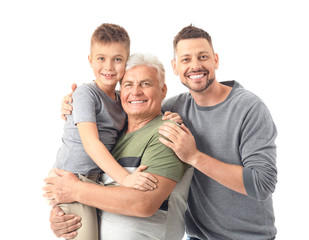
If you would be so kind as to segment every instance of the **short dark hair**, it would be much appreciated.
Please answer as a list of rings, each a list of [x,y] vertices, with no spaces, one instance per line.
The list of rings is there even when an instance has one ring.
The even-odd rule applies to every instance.
[[[206,39],[209,43],[212,49],[213,49],[212,41],[211,37],[207,32],[202,29],[196,27],[191,24],[191,25],[188,26],[183,28],[175,37],[173,42],[174,50],[175,53],[177,45],[180,40],[196,38],[202,38]]]
[[[114,24],[105,23],[96,28],[91,38],[91,47],[92,47],[94,43],[112,43],[114,42],[118,43],[122,43],[126,46],[128,53],[129,56],[130,52],[130,38],[126,30],[122,27],[118,25]]]

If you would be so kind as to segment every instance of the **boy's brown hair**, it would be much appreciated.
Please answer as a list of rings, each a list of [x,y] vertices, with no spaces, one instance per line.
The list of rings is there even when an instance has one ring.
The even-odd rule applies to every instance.
[[[175,53],[177,45],[180,40],[196,38],[202,38],[206,39],[209,43],[212,49],[213,49],[212,41],[211,37],[207,32],[202,29],[195,27],[192,24],[188,26],[183,28],[175,37],[173,42],[174,50]]]
[[[130,54],[130,38],[126,30],[122,27],[118,25],[114,24],[105,23],[97,27],[97,28],[94,32],[91,39],[91,47],[92,47],[94,43],[123,43],[127,49],[128,53],[128,57]]]

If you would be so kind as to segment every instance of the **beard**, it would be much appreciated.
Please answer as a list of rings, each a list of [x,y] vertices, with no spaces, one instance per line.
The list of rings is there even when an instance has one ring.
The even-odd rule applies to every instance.
[[[185,82],[187,83],[182,82],[182,84],[192,91],[195,92],[200,93],[198,92],[202,92],[211,86],[215,79],[215,77],[209,79],[208,76],[210,75],[207,75],[207,78],[205,84],[201,86],[197,87],[191,86],[189,83]]]

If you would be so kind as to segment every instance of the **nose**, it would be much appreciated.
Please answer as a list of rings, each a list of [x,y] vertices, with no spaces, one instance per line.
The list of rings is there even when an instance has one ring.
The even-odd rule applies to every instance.
[[[142,94],[141,88],[139,84],[137,84],[133,86],[131,90],[131,95],[137,96]]]
[[[191,64],[190,66],[191,70],[192,70],[196,71],[201,69],[202,67],[201,63],[200,63],[199,59],[195,58],[191,60]]]
[[[107,71],[111,71],[115,69],[114,68],[113,61],[111,60],[107,60],[109,61],[106,61],[104,65],[104,69]]]

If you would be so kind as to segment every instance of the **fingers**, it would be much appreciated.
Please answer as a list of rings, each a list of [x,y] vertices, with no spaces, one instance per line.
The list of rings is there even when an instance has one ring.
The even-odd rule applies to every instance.
[[[66,116],[64,115],[70,115],[72,111],[73,108],[72,107],[69,103],[72,103],[72,99],[70,95],[66,95],[68,96],[65,96],[62,102],[61,107],[61,117],[63,120],[67,120]]]
[[[157,179],[150,174],[148,173],[144,173],[136,172],[134,173],[136,180],[133,187],[136,189],[145,191],[150,190],[152,190],[156,188],[157,187],[155,183],[157,182]]]
[[[55,214],[57,216],[63,216],[64,214],[64,213],[60,207],[58,206],[55,207],[51,210],[51,214]]]
[[[77,86],[74,82],[71,87],[72,91],[73,93],[77,87]]]
[[[142,171],[146,170],[148,167],[144,165],[140,165],[135,171],[135,174],[140,173],[139,176],[140,177],[139,182],[140,184],[138,185],[142,185],[142,187],[147,189],[149,190],[153,190],[153,188],[156,188],[156,184],[157,180],[152,174],[148,173],[142,173]]]
[[[69,238],[74,238],[77,234],[76,230],[81,227],[81,218],[75,215],[65,215],[63,211],[62,211],[60,207],[56,206],[51,210],[50,217],[51,228],[56,236],[71,239]]]
[[[74,215],[63,215],[65,216],[61,217],[61,221],[57,222],[51,222],[51,228],[54,233],[57,237],[68,238],[74,238],[77,234],[77,232],[76,231],[82,226],[80,218]]]
[[[57,175],[61,177],[68,173],[70,173],[66,171],[61,169],[54,168],[53,170]]]
[[[173,150],[174,150],[174,144],[171,142],[161,137],[160,136],[159,141],[165,145]]]
[[[61,104],[61,117],[63,120],[67,120],[66,116],[64,115],[70,115],[73,109],[73,107],[68,103],[72,103],[73,102],[72,95],[75,90],[77,87],[77,86],[74,82],[71,86],[72,92],[64,97]]]
[[[183,123],[183,122],[179,114],[177,113],[173,113],[169,111],[167,111],[164,113],[164,117],[163,115],[162,120],[170,120],[175,122],[180,125]]]
[[[134,171],[137,172],[141,172],[147,169],[147,166],[141,165]]]
[[[164,117],[166,117],[172,113],[173,112],[167,111],[165,111],[164,114],[163,118]]]
[[[172,142],[174,142],[178,140],[180,138],[181,134],[183,134],[185,133],[181,128],[174,124],[169,122],[165,122],[161,127],[160,125],[159,132],[160,134],[165,137]]]
[[[68,95],[64,97],[62,103],[62,110],[68,110],[72,111],[73,108],[72,107],[69,103],[72,103],[73,101],[72,97]]]
[[[76,231],[66,234],[63,234],[57,237],[62,238],[63,238],[67,240],[68,239],[73,239],[78,235]]]
[[[153,183],[153,186],[154,188],[156,185],[154,183],[158,182],[157,181],[157,180],[152,174],[148,173],[142,173],[141,176],[146,179],[152,183]]]

